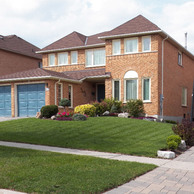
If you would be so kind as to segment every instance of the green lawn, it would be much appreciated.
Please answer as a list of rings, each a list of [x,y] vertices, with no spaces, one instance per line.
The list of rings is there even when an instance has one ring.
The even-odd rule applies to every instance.
[[[134,178],[142,174],[155,168],[156,166],[152,165],[135,163],[136,162],[123,162],[97,158],[64,154],[53,153],[47,152],[5,147],[0,147],[0,188],[8,189],[30,193],[100,193],[125,183]]]
[[[136,155],[140,155],[152,157],[156,157],[156,153],[158,149],[166,147],[166,138],[172,134],[171,124],[160,123],[140,120],[114,117],[96,117],[94,118],[90,118],[86,121],[63,121],[43,120],[32,118],[15,120],[11,121],[0,122],[0,140],[18,142],[23,142],[37,144],[56,146],[70,148],[74,148],[109,152]]]

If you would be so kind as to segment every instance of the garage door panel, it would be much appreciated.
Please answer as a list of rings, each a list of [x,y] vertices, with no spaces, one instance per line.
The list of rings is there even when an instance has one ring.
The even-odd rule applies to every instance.
[[[35,116],[38,111],[36,110],[38,109],[28,109],[28,116]]]
[[[5,101],[5,109],[11,109],[11,106],[10,101]]]
[[[18,97],[21,101],[22,100],[26,101],[27,100],[27,96],[26,93],[22,93],[24,92],[20,93],[19,92]]]
[[[32,100],[28,102],[28,108],[37,108],[38,106],[38,104],[36,100],[32,101]]]
[[[39,92],[38,95],[38,99],[40,100],[44,100],[45,98],[45,93],[43,92]]]
[[[0,86],[0,116],[3,117],[1,116],[6,117],[11,116],[11,86]]]
[[[18,103],[20,109],[25,108],[27,108],[27,101],[23,101]]]
[[[0,109],[3,109],[5,107],[4,102],[0,102]]]
[[[28,100],[37,100],[38,98],[38,92],[36,91],[32,92],[29,92],[28,95]]]

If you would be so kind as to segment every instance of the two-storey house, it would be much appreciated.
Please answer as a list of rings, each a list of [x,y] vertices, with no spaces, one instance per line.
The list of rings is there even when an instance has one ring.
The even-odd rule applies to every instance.
[[[125,103],[131,99],[143,99],[146,114],[160,118],[176,120],[189,116],[191,107],[191,99],[194,70],[194,56],[187,50],[157,26],[144,17],[140,15],[109,31],[90,36],[86,36],[77,32],[73,32],[59,40],[49,45],[37,53],[42,53],[43,69],[38,68],[34,70],[21,72],[2,77],[1,78],[0,84],[9,83],[11,87],[12,97],[11,101],[12,107],[12,116],[30,116],[39,111],[42,105],[54,104],[58,105],[60,99],[65,97],[70,99],[71,103],[71,108],[81,104],[89,103],[93,101],[112,97]]]

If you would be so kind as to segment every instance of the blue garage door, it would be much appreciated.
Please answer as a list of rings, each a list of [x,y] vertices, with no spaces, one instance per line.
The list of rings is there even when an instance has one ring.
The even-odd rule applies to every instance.
[[[10,117],[11,115],[11,86],[0,86],[0,117]]]
[[[28,116],[26,117],[32,116],[36,116],[36,113],[40,111],[41,107],[45,105],[45,84],[28,84],[26,85],[18,85],[17,89],[18,109],[18,115],[19,117]]]

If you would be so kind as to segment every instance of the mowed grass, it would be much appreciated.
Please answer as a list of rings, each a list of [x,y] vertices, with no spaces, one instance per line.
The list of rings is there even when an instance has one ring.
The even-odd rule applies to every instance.
[[[166,138],[172,134],[171,124],[161,123],[139,120],[114,117],[96,117],[94,118],[90,118],[86,121],[63,121],[43,120],[32,118],[23,119],[1,122],[0,123],[0,140],[16,142],[24,142],[29,143],[63,147],[70,148],[93,150],[109,152],[143,156],[156,157],[157,150],[166,147]]]
[[[135,163],[136,162],[123,162],[91,157],[79,156],[38,151],[4,147],[0,147],[0,188],[8,189],[30,193],[100,193],[118,186],[127,182],[130,180],[155,168],[156,166],[152,165]]]

